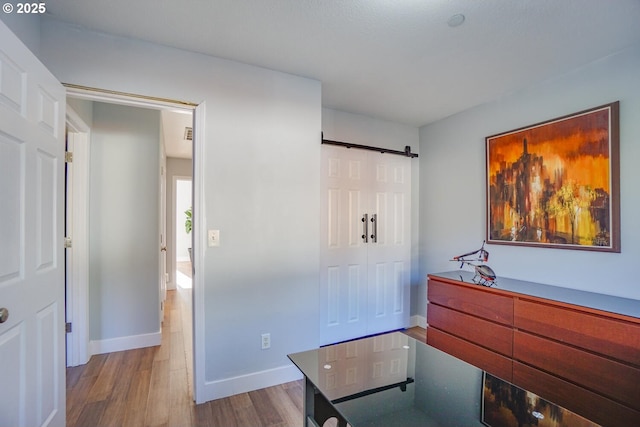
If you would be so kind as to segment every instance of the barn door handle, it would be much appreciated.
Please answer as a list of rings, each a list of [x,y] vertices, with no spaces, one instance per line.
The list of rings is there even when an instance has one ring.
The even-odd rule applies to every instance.
[[[361,236],[364,241],[364,243],[367,243],[368,241],[368,214],[364,214],[361,220],[363,224],[363,232],[362,236]]]
[[[371,238],[373,243],[377,243],[377,214],[373,214],[371,218],[372,226],[372,231]]]

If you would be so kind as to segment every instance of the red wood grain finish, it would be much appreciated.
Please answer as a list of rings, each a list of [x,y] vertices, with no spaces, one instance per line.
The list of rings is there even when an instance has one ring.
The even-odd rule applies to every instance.
[[[518,385],[605,426],[640,426],[640,319],[557,301],[496,289],[475,286],[450,279],[430,276],[428,284],[427,343],[505,379],[511,378]],[[508,345],[504,338],[504,329],[512,331],[512,353],[507,352]]]
[[[611,319],[601,315],[585,313],[577,310],[558,307],[548,304],[516,299],[514,305],[514,327],[570,344],[640,366],[640,323],[635,323],[632,318],[627,321]]]
[[[427,327],[427,344],[439,349],[503,379],[510,382],[512,378],[512,360],[496,353],[431,327]]]
[[[430,327],[434,327],[509,357],[512,357],[513,335],[513,329],[511,328],[433,304],[429,304],[427,311],[427,320]]]
[[[609,397],[637,410],[640,410],[640,369],[582,350],[520,331],[514,331],[514,359],[535,367]]]
[[[640,412],[627,407],[590,391],[521,363],[513,361],[513,381],[520,386],[544,398],[583,416],[605,427],[636,426],[640,419]]]
[[[428,279],[428,300],[433,303],[467,313],[479,317],[509,326],[513,325],[513,298],[492,293],[487,288],[483,289],[474,289],[471,285],[459,284],[451,284],[432,279]]]

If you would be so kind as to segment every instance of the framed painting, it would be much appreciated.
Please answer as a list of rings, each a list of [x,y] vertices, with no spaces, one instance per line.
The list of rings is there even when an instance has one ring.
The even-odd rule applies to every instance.
[[[620,252],[619,167],[619,101],[486,138],[487,202],[487,243],[615,252]]]

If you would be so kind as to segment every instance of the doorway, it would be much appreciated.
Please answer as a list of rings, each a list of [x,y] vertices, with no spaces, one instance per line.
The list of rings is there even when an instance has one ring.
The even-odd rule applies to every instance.
[[[173,193],[175,200],[173,212],[174,218],[175,265],[174,274],[176,286],[183,289],[192,289],[192,243],[191,239],[192,219],[192,181],[190,177],[174,177]]]
[[[193,136],[193,128],[195,105],[190,105],[185,107],[184,103],[177,107],[164,101],[156,103],[152,100],[146,99],[142,100],[138,99],[128,100],[127,96],[121,97],[113,94],[105,95],[98,92],[94,93],[90,90],[68,89],[67,95],[69,100],[77,100],[106,103],[114,105],[128,106],[129,108],[133,106],[158,110],[160,115],[164,115],[164,112],[174,112],[178,111],[181,115],[188,117],[189,122],[191,129],[191,136]],[[91,301],[86,297],[89,293],[89,281],[79,282],[73,276],[67,289],[67,296],[79,293],[85,296],[85,300],[77,299],[71,301],[71,307],[67,311],[74,312],[78,311],[77,306],[83,306],[86,314],[85,319],[77,318],[73,327],[73,331],[85,329],[89,329],[90,318],[93,322],[93,313],[89,312],[95,301]],[[83,361],[82,357],[74,364],[81,364],[86,363],[91,355],[106,352],[117,351],[128,348],[134,348],[136,345],[136,337],[134,336],[121,339],[107,339],[109,345],[114,344],[123,348],[109,348],[109,346],[104,346],[96,345],[95,340],[90,338],[90,334],[86,333],[84,340],[84,347],[87,351]],[[161,154],[158,159],[160,166],[161,176],[166,185],[164,187],[170,191],[172,187],[172,177],[168,172],[168,168],[165,162],[170,161],[166,147],[160,149]],[[157,244],[154,249],[150,249],[156,253],[163,253],[163,244],[169,246],[170,235],[166,232],[165,236],[160,237],[159,243],[160,249]],[[162,295],[162,280],[167,284],[169,274],[163,274],[170,271],[165,267],[164,272],[159,268],[158,280],[159,284],[158,294]],[[74,202],[88,201],[90,190],[87,188],[84,193],[74,194]],[[160,143],[164,145],[167,141],[166,130],[166,126],[163,122],[161,127],[157,132],[160,136]],[[168,224],[172,219],[171,213],[173,209],[168,200],[164,204],[159,202],[158,206],[163,204],[167,211],[168,215],[164,215]],[[189,302],[182,305],[190,311],[187,317],[191,318],[192,305],[190,291],[189,294]],[[84,266],[88,269],[89,261],[80,257],[73,257],[74,265],[72,268],[76,268],[75,263],[76,259],[85,264]],[[184,175],[192,175],[193,166],[193,160],[189,159],[185,162],[189,164],[189,173],[181,173]],[[82,348],[83,336],[77,336],[74,342],[78,342]],[[193,149],[194,139],[188,141],[190,152]],[[186,349],[189,353],[194,354],[191,344],[190,348]],[[88,232],[84,238],[88,243],[89,237]],[[82,240],[83,236],[73,236],[77,239]],[[151,344],[142,342],[140,347]],[[184,128],[180,130],[180,134],[184,136]],[[87,161],[84,166],[88,167],[90,162]],[[192,330],[190,326],[188,333],[191,334]],[[160,192],[162,186],[158,185],[155,187],[160,188]],[[76,162],[75,167],[81,166]],[[117,173],[117,169],[110,173]],[[84,178],[88,180],[88,173]],[[163,206],[159,206],[158,209],[162,209]],[[199,227],[195,223],[194,228]],[[90,129],[86,134],[90,134]],[[160,252],[155,252],[158,248]],[[75,240],[73,245],[76,246]],[[160,196],[157,200],[161,200]],[[74,217],[74,221],[78,219]]]

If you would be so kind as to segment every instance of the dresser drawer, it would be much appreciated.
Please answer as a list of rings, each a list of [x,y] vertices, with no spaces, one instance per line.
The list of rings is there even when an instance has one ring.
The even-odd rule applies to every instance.
[[[513,382],[545,399],[583,416],[605,427],[633,426],[638,424],[640,417],[640,411],[637,411],[578,386],[518,362],[513,362]]]
[[[498,324],[476,317],[434,304],[430,303],[427,309],[427,323],[431,326],[461,338],[509,357],[512,357],[513,335],[513,329],[509,327]]]
[[[495,322],[510,326],[513,326],[513,298],[493,293],[486,288],[482,289],[472,287],[472,285],[459,285],[451,284],[432,279],[428,279],[428,300],[433,303]]]
[[[514,338],[513,359],[532,366],[619,402],[636,410],[640,410],[640,369],[582,350],[520,331],[514,331]]]
[[[429,326],[427,329],[427,344],[428,344],[492,374],[510,382],[512,381],[512,360],[479,346]]]
[[[640,323],[609,318],[577,310],[538,302],[516,299],[514,303],[514,326],[519,329],[527,331],[586,349],[640,366]]]

